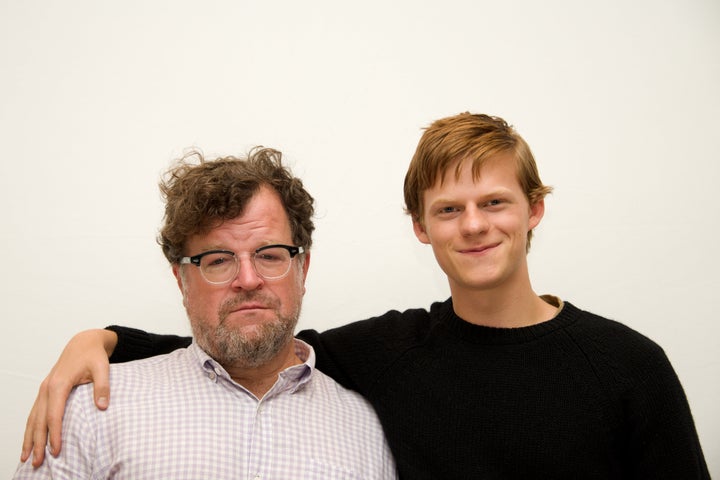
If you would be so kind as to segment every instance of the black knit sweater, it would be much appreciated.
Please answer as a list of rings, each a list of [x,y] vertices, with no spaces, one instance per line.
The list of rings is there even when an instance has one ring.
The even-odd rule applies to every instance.
[[[382,423],[402,479],[710,479],[684,391],[663,350],[652,341],[621,324],[581,310],[566,302],[555,319],[530,327],[503,329],[473,325],[455,316],[450,299],[425,310],[391,311],[381,316],[320,333],[306,330],[297,336],[315,347],[318,368],[345,386],[361,393],[372,403]],[[164,336],[113,326],[120,339],[111,361],[125,361],[166,352],[190,343],[189,337]]]

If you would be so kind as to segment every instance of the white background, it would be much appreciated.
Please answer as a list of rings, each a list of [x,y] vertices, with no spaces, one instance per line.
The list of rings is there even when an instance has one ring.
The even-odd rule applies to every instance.
[[[241,154],[257,143],[278,148],[317,200],[317,230],[301,327],[324,329],[395,308],[424,307],[449,295],[445,280],[427,247],[418,243],[402,210],[402,180],[422,129],[435,119],[468,110],[502,116],[515,126],[533,148],[544,182],[555,187],[529,257],[535,291],[559,295],[583,308],[620,320],[663,345],[685,386],[712,474],[720,475],[719,249],[720,5],[716,0],[491,1],[263,1],[0,1],[0,256],[0,317],[4,325],[0,351],[2,434],[0,438],[0,477],[10,478],[18,460],[25,420],[41,380],[75,331],[116,323],[163,333],[190,333],[176,286],[155,239],[163,209],[156,185],[160,174],[186,147],[199,146],[208,155]]]

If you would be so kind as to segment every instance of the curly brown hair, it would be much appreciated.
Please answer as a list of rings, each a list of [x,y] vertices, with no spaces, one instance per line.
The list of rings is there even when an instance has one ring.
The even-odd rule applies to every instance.
[[[242,214],[247,204],[262,186],[269,186],[277,192],[289,219],[293,242],[308,249],[312,246],[314,199],[304,188],[301,180],[293,175],[289,169],[282,165],[282,155],[280,151],[269,148],[255,147],[243,158],[228,156],[207,161],[199,150],[193,150],[184,156],[166,172],[159,186],[166,204],[164,220],[158,239],[165,256],[171,264],[177,264],[184,255],[185,243],[190,236],[205,233],[221,224]]]

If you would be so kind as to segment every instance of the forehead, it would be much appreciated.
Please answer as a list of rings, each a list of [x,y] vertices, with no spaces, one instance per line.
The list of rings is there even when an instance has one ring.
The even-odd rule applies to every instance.
[[[232,219],[224,221],[220,224],[206,232],[191,236],[188,240],[188,247],[199,246],[212,247],[223,246],[230,249],[231,244],[241,244],[243,248],[254,249],[264,244],[279,243],[291,243],[291,229],[288,217],[277,192],[266,186],[262,186],[255,194],[246,205],[243,213]]]
[[[452,164],[438,177],[434,184],[426,191],[452,191],[460,184],[473,186],[482,189],[495,187],[514,188],[521,189],[518,177],[518,167],[515,158],[510,154],[501,154],[482,161],[467,159],[457,161]]]

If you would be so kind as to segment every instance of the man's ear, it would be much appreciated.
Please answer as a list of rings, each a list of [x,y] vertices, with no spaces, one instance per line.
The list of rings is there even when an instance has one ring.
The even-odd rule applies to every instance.
[[[542,198],[530,206],[529,226],[529,230],[533,229],[539,224],[542,219],[544,215],[545,207],[543,198]]]
[[[181,266],[176,263],[172,265],[172,271],[174,276],[175,276],[177,284],[181,292],[184,296],[184,288],[182,278],[182,274],[180,270]]]
[[[303,285],[305,281],[308,273],[311,256],[311,255],[310,251],[307,251],[304,255],[305,255],[305,257],[303,261]]]
[[[425,228],[422,222],[417,218],[413,217],[412,221],[413,229],[415,235],[421,243],[430,244],[430,240]]]
[[[172,265],[172,270],[181,293],[184,307],[187,308],[187,298],[183,282],[181,267],[178,263]]]

